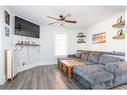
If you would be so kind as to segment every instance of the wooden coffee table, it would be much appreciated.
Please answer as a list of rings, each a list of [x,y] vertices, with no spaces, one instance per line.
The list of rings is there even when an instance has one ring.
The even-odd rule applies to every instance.
[[[79,66],[83,64],[84,63],[74,60],[61,60],[60,63],[60,68],[63,72],[67,74],[70,79],[73,77],[73,67],[75,66]]]

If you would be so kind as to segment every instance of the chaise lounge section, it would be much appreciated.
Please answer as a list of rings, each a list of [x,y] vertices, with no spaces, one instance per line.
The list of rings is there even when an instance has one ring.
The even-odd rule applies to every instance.
[[[127,65],[124,59],[125,57],[126,56],[122,53],[113,53],[105,52],[87,51],[77,51],[77,53],[75,55],[71,56],[70,55],[66,58],[60,58],[59,57],[58,62],[61,60],[69,60],[71,59],[79,61],[84,63],[84,65],[79,66],[75,66],[73,69],[74,75],[74,79],[76,80],[84,86],[84,88],[95,89],[105,89],[112,88],[119,85],[127,83]]]

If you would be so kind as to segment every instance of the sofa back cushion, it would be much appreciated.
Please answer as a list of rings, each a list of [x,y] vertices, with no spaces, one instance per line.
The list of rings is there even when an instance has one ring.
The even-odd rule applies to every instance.
[[[80,59],[82,54],[82,51],[77,51],[75,55],[75,57]]]
[[[99,64],[101,64],[106,65],[107,63],[118,62],[124,61],[124,59],[120,56],[114,55],[104,54],[100,57]]]
[[[93,62],[98,63],[101,55],[101,53],[91,52],[88,57],[88,61],[92,61]]]
[[[89,52],[83,52],[81,56],[81,60],[86,61],[88,60]]]

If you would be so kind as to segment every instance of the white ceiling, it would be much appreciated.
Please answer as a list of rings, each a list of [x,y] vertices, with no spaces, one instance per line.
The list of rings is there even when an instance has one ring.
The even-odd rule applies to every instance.
[[[75,24],[69,24],[65,25],[68,27],[75,28],[82,28],[87,27],[100,21],[116,14],[120,12],[123,12],[124,10],[124,6],[8,6],[8,9],[9,7],[14,14],[15,12],[15,14],[25,18],[34,22],[34,23],[41,24],[47,24],[53,22],[54,20],[48,18],[45,16],[49,16],[58,17],[60,15],[64,15],[68,13],[72,14],[71,20],[72,19],[73,19],[77,21],[77,23]]]

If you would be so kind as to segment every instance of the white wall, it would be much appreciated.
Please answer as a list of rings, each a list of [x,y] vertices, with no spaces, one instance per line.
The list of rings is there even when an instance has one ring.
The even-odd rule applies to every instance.
[[[105,20],[95,24],[87,28],[84,33],[86,34],[86,39],[87,43],[86,43],[85,47],[81,47],[87,50],[102,51],[107,51],[111,52],[114,51],[125,52],[125,40],[115,40],[111,38],[116,35],[118,30],[120,29],[113,28],[112,25],[113,24],[115,23],[120,16],[123,16],[125,19],[125,12],[121,12],[123,13],[120,13]],[[95,34],[100,33],[102,32],[106,32],[106,43],[100,44],[92,44],[92,35]]]
[[[46,25],[40,25],[40,39],[36,39],[32,38],[19,36],[17,35],[13,35],[13,46],[14,46],[16,42],[23,39],[24,40],[28,40],[39,41],[39,42],[41,46],[38,48],[32,47],[24,47],[23,49],[19,50],[18,57],[18,62],[20,69],[19,67],[20,71],[19,69],[20,72],[23,68],[23,70],[32,66],[42,65],[55,64],[56,64],[57,60],[56,61],[57,57],[55,55],[55,32],[67,32],[68,36],[68,46],[67,44],[68,48],[67,47],[68,54],[70,54],[75,53],[77,48],[76,47],[77,38],[76,37],[78,32],[82,32],[84,30],[76,30],[63,28],[58,26]],[[23,62],[27,63],[26,64],[26,66],[23,66]],[[39,52],[38,50],[39,49]]]
[[[4,10],[7,10],[11,17],[11,13],[8,8],[4,7],[0,7],[0,84],[4,83],[5,81],[5,49],[9,49],[12,48],[12,36],[11,25],[9,26],[5,24],[4,19]],[[5,26],[9,27],[10,29],[10,37],[5,36]]]
[[[42,25],[40,25],[40,39],[31,38],[29,37],[25,37],[17,35],[14,34],[14,17],[15,15],[9,11],[6,7],[1,7],[0,13],[0,17],[2,18],[0,22],[0,40],[1,38],[0,45],[1,50],[0,48],[2,54],[0,60],[1,61],[0,66],[0,75],[2,80],[1,81],[5,80],[5,49],[11,49],[11,47],[14,51],[16,48],[17,52],[17,61],[19,61],[15,64],[17,64],[18,71],[20,71],[36,66],[41,65],[56,64],[55,48],[55,32],[67,32],[68,36],[68,53],[75,53],[76,49],[77,49],[76,46],[77,39],[76,37],[78,32],[82,32],[84,30],[80,29],[69,29],[56,26]],[[4,34],[4,26],[5,28],[4,19],[4,10],[8,10],[9,14],[10,12],[11,19],[11,23],[10,27],[11,33],[10,37],[6,37]],[[22,40],[29,40],[37,42],[40,42],[40,48],[30,47],[25,47],[21,49],[20,47],[14,45],[19,41],[21,41]],[[26,63],[24,67],[23,65],[23,62]],[[0,82],[1,84],[4,82]]]

